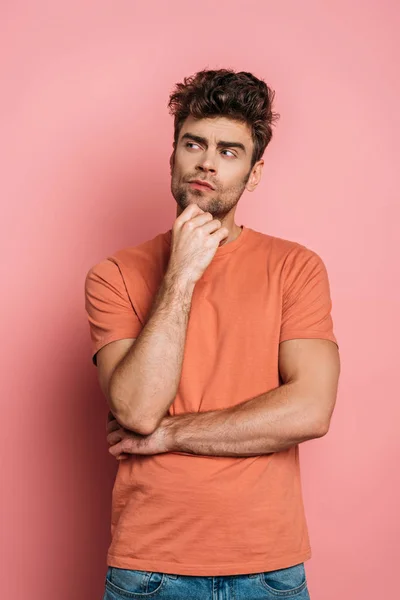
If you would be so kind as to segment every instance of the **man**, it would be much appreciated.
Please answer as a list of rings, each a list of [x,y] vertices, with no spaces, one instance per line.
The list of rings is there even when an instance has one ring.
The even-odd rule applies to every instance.
[[[299,471],[299,443],[327,434],[337,392],[340,365],[337,342],[333,332],[329,283],[323,260],[306,246],[235,224],[236,205],[245,190],[252,192],[261,180],[264,151],[271,138],[276,114],[272,111],[273,91],[250,73],[208,69],[184,80],[171,94],[169,106],[176,122],[171,162],[171,192],[177,203],[177,217],[171,229],[140,245],[120,250],[91,269],[86,277],[86,306],[91,332],[93,360],[97,366],[100,385],[109,403],[108,441],[111,454],[120,460],[113,493],[112,520],[105,600],[124,598],[259,600],[272,597],[309,599],[304,564],[311,556]]]

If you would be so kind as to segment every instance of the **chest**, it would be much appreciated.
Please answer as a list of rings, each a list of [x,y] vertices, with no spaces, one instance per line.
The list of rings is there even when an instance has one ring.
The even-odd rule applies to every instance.
[[[220,351],[224,350],[229,356],[229,347],[239,347],[249,352],[255,347],[261,354],[279,340],[282,308],[282,283],[278,273],[270,273],[265,264],[248,262],[232,270],[228,265],[221,265],[215,268],[196,284],[192,302],[188,327],[188,335],[193,342],[195,338],[197,347],[203,346],[206,352],[213,346]]]

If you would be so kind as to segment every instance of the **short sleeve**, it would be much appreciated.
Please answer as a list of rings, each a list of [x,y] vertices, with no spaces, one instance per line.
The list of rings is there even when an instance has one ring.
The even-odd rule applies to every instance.
[[[92,359],[93,363],[97,366],[96,354],[101,348],[110,342],[126,338],[136,338],[142,329],[142,325],[132,305],[120,270],[117,264],[108,259],[99,263],[90,269],[85,280],[85,308],[89,323],[91,341]]]
[[[282,316],[280,336],[280,342],[297,338],[320,338],[330,340],[339,345],[333,331],[333,323],[331,313],[332,306],[328,276],[325,265],[320,256],[308,248],[304,248],[294,253],[294,257],[287,259],[283,270],[284,276],[283,289]]]

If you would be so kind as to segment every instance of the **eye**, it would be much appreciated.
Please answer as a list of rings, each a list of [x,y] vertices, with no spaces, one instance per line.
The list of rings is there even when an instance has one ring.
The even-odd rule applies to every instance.
[[[185,147],[193,148],[191,147],[196,146],[197,148],[199,147],[198,144],[197,144],[193,142],[186,142]]]
[[[237,156],[231,151],[226,149],[221,152],[226,152],[230,153],[231,158],[232,157],[233,157]]]

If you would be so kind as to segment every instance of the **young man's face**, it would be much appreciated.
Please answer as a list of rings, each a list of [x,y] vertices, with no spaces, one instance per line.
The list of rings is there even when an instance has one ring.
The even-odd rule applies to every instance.
[[[197,119],[189,116],[182,125],[175,151],[171,157],[171,191],[181,211],[192,203],[198,204],[200,208],[211,213],[216,218],[223,218],[234,209],[244,190],[252,191],[260,181],[263,161],[258,161],[251,169],[251,161],[253,149],[253,143],[250,129],[247,125],[225,117]],[[206,182],[213,187],[194,183],[194,180]]]

